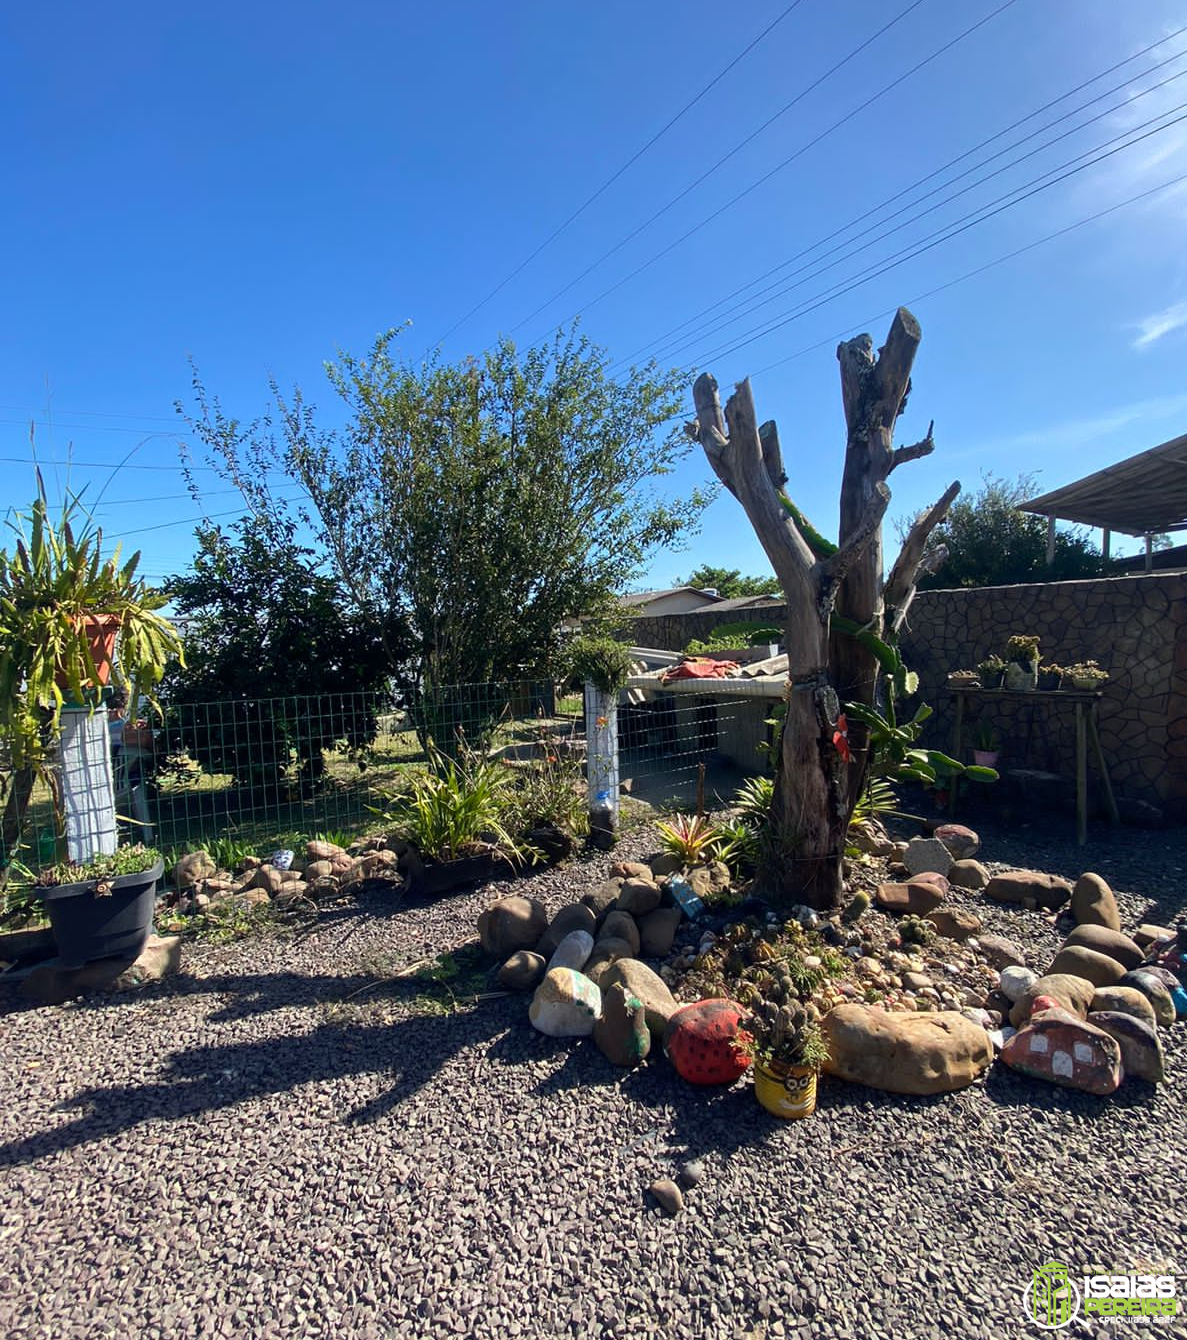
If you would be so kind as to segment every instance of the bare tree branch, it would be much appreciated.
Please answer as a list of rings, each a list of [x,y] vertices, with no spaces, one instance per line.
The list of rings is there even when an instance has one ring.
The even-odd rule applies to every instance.
[[[927,541],[935,527],[945,519],[952,503],[960,491],[960,482],[952,483],[939,500],[927,511],[917,517],[910,530],[886,582],[884,590],[884,600],[888,610],[891,629],[897,631],[901,624],[912,599]]]
[[[777,425],[774,420],[768,420],[759,427],[759,435],[767,473],[776,489],[782,489],[788,480],[784,467]]]
[[[874,371],[882,408],[882,425],[891,428],[900,413],[910,388],[910,376],[913,362],[921,340],[921,329],[917,320],[907,308],[900,307],[895,316],[885,344],[879,352]]]
[[[891,460],[890,472],[900,465],[909,461],[930,455],[935,449],[935,443],[933,438],[934,420],[929,423],[928,433],[922,440],[913,444],[895,449]]]

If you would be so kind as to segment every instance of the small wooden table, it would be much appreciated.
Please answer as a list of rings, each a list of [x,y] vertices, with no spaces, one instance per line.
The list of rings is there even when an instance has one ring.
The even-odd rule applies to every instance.
[[[960,761],[966,701],[1002,701],[1049,708],[1065,703],[1075,707],[1077,815],[1077,836],[1079,845],[1086,844],[1088,806],[1087,783],[1087,754],[1090,741],[1104,785],[1107,805],[1112,825],[1120,824],[1120,818],[1098,732],[1098,709],[1103,693],[1098,690],[1067,690],[1020,692],[1013,690],[949,686],[948,692],[955,698],[955,717],[952,748],[952,756]],[[953,784],[949,798],[949,813],[954,815],[958,788]]]

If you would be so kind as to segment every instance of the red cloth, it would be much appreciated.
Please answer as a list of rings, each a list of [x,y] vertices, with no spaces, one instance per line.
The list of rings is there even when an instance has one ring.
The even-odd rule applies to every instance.
[[[665,670],[660,677],[660,683],[665,685],[676,680],[687,679],[723,679],[729,677],[739,669],[736,662],[706,658],[689,658]]]

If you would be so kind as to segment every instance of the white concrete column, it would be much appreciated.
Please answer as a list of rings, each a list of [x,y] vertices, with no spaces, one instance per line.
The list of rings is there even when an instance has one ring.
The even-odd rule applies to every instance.
[[[61,713],[60,756],[62,794],[69,861],[83,864],[100,855],[115,853],[118,840],[114,799],[111,749],[106,706],[93,709],[64,707]]]

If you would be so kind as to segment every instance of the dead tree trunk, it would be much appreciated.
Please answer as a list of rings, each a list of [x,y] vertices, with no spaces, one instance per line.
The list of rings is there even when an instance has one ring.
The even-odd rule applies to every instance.
[[[846,828],[866,772],[865,740],[852,730],[850,744],[838,732],[844,701],[875,702],[879,668],[877,658],[853,637],[829,632],[833,609],[880,636],[897,631],[911,601],[928,536],[945,514],[960,485],[953,485],[937,505],[917,520],[886,584],[882,579],[881,523],[891,496],[885,481],[895,466],[933,451],[931,428],[923,441],[895,451],[892,431],[909,393],[911,368],[921,335],[917,321],[906,309],[900,309],[877,359],[869,335],[841,344],[842,393],[848,429],[838,546],[821,539],[783,491],[786,478],[775,424],[758,427],[749,381],[739,383],[723,414],[714,378],[704,373],[693,386],[697,420],[688,430],[700,442],[717,475],[741,503],[781,583],[787,601],[788,703],[771,818],[772,856],[763,879],[775,900],[829,909],[840,899]]]

